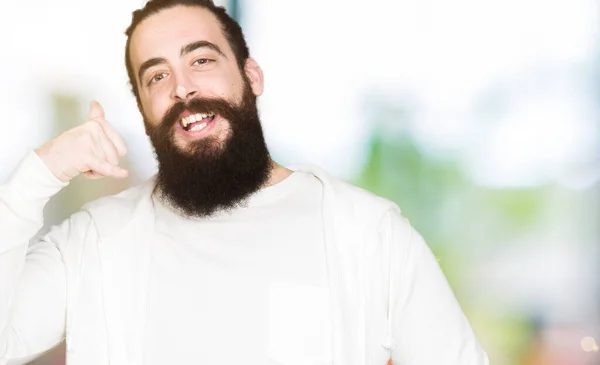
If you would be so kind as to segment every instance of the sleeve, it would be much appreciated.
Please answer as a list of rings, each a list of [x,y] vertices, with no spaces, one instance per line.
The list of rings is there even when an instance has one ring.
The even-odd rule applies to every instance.
[[[31,151],[4,184],[0,185],[0,365],[21,363],[34,357],[53,347],[62,340],[65,323],[66,297],[66,283],[65,270],[58,244],[67,239],[70,229],[70,220],[52,229],[51,233],[44,238],[30,244],[32,239],[43,225],[43,209],[49,199],[67,184],[55,178],[35,153]]]
[[[391,359],[394,365],[489,365],[488,356],[479,343],[450,286],[430,249],[421,236],[401,214],[399,210],[391,210],[384,219],[381,235],[390,252],[389,300],[388,325],[389,331],[385,346],[391,349]]]

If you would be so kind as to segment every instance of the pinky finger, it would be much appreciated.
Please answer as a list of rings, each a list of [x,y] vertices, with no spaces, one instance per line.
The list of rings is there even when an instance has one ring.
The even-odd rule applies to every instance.
[[[87,179],[95,180],[103,178],[104,176],[95,172],[90,170],[91,171],[86,171],[82,173]]]
[[[96,174],[93,171],[89,170],[91,171],[86,171],[82,172],[82,174],[85,178],[90,179],[94,179],[96,178]]]
[[[99,158],[94,158],[89,166],[89,170],[93,171],[94,174],[98,174],[104,176],[111,176],[117,178],[124,178],[128,176],[128,171],[120,167],[111,164]]]

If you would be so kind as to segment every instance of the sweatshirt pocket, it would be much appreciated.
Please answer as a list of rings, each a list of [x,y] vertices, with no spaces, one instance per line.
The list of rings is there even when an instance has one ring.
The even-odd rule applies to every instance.
[[[305,285],[289,282],[277,282],[269,283],[268,348],[269,365],[328,365],[333,363],[333,357],[332,324],[330,295],[328,287]]]

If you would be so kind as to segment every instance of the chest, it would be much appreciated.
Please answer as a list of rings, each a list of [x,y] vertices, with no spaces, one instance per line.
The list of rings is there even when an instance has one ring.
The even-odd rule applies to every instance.
[[[263,219],[256,222],[222,221],[194,226],[179,227],[168,240],[155,243],[150,264],[145,339],[146,356],[155,364],[173,360],[173,356],[192,358],[205,363],[222,363],[225,356],[230,363],[317,364],[329,364],[332,358],[331,305],[322,228],[316,216],[306,214],[291,220],[275,217],[267,222]]]
[[[69,364],[144,364],[148,342],[149,312],[160,308],[148,305],[153,296],[164,298],[163,310],[173,316],[164,318],[176,320],[184,326],[179,337],[175,327],[162,333],[180,347],[168,347],[159,337],[156,343],[174,354],[179,348],[198,349],[201,343],[196,333],[200,326],[197,321],[189,321],[184,314],[198,313],[196,303],[212,296],[226,300],[212,301],[225,307],[222,313],[230,320],[211,325],[222,332],[214,340],[228,354],[236,352],[235,341],[228,334],[237,333],[241,323],[235,313],[245,312],[245,320],[253,320],[263,328],[263,335],[246,334],[247,338],[263,338],[258,348],[269,356],[268,365],[294,364],[291,355],[305,346],[294,333],[310,341],[312,330],[327,332],[327,316],[333,318],[333,357],[336,364],[382,364],[389,356],[380,345],[385,332],[385,289],[383,273],[378,270],[366,280],[356,280],[374,270],[355,270],[355,266],[348,263],[363,257],[346,250],[348,240],[363,238],[351,230],[345,230],[342,239],[322,241],[318,225],[304,236],[297,233],[307,229],[306,221],[292,229],[285,216],[268,221],[279,226],[287,235],[262,235],[269,238],[257,239],[252,233],[260,228],[248,222],[248,229],[237,228],[235,234],[226,230],[212,244],[201,244],[190,251],[173,244],[168,250],[154,250],[162,243],[173,242],[175,235],[168,228],[147,220],[134,221],[116,235],[94,242],[88,242],[79,253],[65,257],[69,281],[69,300],[67,334]],[[317,340],[312,352],[304,358],[306,364],[330,364],[327,340]],[[160,291],[153,278],[160,272],[160,265],[167,265],[172,259],[179,264],[163,280],[162,289],[178,281],[181,290]],[[384,260],[378,249],[369,254],[371,265],[377,269]],[[243,255],[231,255],[237,246],[254,247]],[[365,362],[354,354],[365,345],[369,360]],[[213,271],[197,273],[195,265],[213,265]],[[323,276],[318,273],[325,263],[327,286],[317,285]],[[231,243],[225,249],[212,247],[217,242]],[[248,310],[252,307],[262,307],[262,316]],[[208,260],[199,262],[192,257],[201,253]],[[360,283],[369,283],[370,290],[358,290]],[[277,247],[269,253],[259,254],[268,247]],[[206,286],[196,285],[201,274]],[[319,253],[323,244],[328,247],[324,256]],[[296,242],[312,242],[305,247]],[[291,234],[301,239],[289,240]],[[238,291],[228,288],[237,284]],[[229,271],[232,265],[241,269]],[[299,261],[297,255],[306,255]],[[365,319],[367,326],[360,325]],[[331,313],[326,309],[330,303]]]

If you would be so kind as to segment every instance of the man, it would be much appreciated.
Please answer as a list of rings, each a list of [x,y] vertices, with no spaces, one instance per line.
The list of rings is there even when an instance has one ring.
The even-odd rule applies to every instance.
[[[68,364],[317,364],[358,365],[395,363],[405,365],[442,364],[470,365],[489,364],[429,248],[391,202],[339,181],[315,167],[282,167],[271,160],[264,140],[255,101],[263,90],[263,72],[249,53],[240,26],[209,0],[152,0],[135,13],[127,33],[126,64],[132,88],[159,163],[159,174],[141,185],[91,203],[36,242],[28,243],[43,224],[42,210],[47,201],[76,176],[122,178],[128,173],[119,166],[119,157],[127,153],[124,142],[105,119],[101,106],[93,102],[87,123],[66,132],[27,155],[0,191],[0,365],[33,358],[66,338]]]

